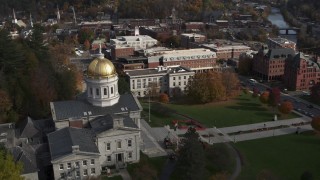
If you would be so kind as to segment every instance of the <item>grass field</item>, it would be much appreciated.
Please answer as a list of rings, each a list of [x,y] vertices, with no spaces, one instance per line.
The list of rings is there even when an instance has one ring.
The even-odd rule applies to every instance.
[[[243,156],[244,164],[239,180],[256,179],[257,175],[263,170],[271,176],[277,177],[277,179],[286,180],[300,179],[300,177],[306,170],[313,174],[314,179],[320,179],[320,135],[314,135],[313,132],[308,132],[298,135],[295,134],[255,140],[236,143],[235,145]]]
[[[222,102],[212,103],[201,105],[189,105],[169,104],[165,105],[179,113],[186,115],[200,122],[208,127],[225,127],[248,124],[271,121],[273,120],[274,112],[273,108],[263,104],[259,100],[259,98],[254,98],[249,94],[242,94],[242,95],[234,99],[227,101]],[[180,119],[182,120],[186,118],[174,114],[168,117],[164,117],[160,115],[151,114],[151,126],[162,126],[169,123],[175,119]],[[277,118],[280,120],[283,119],[287,119],[299,117],[298,115],[292,113],[285,116],[283,115]],[[147,104],[143,104],[144,110],[145,115],[148,115],[148,108]]]

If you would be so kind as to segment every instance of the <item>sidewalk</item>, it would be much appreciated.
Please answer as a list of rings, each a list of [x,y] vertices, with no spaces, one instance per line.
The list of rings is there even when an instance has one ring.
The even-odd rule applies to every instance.
[[[154,138],[157,136],[154,136],[152,129],[147,122],[143,119],[142,118],[140,122],[141,124],[141,134],[142,142],[141,149],[143,153],[150,157],[166,156],[167,154],[165,150],[160,146],[157,139]]]

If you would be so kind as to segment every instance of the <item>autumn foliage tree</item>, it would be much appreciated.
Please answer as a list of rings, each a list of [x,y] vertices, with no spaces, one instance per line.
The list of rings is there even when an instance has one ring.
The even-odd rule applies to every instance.
[[[226,97],[226,89],[222,81],[222,78],[221,73],[215,72],[209,72],[207,73],[198,73],[193,76],[189,81],[186,92],[188,97],[189,97],[194,101],[200,103],[206,103],[211,102],[217,100],[224,100]]]
[[[159,102],[164,103],[168,103],[169,101],[169,96],[165,93],[161,93],[159,96]]]
[[[269,101],[269,91],[267,91],[263,92],[260,96],[260,100],[263,104],[267,104]]]
[[[272,88],[270,91],[269,99],[269,103],[270,105],[275,107],[276,106],[277,106],[280,101],[280,95],[281,93],[279,88],[275,87],[276,88]]]
[[[282,102],[280,106],[278,108],[281,113],[285,114],[289,114],[293,109],[293,105],[291,101],[286,101]]]
[[[311,125],[313,128],[315,130],[319,132],[320,132],[320,116],[317,116],[313,117],[313,118],[311,122]]]
[[[224,86],[226,90],[226,93],[227,97],[231,97],[237,94],[239,86],[239,80],[237,75],[233,72],[228,71],[224,71],[222,74],[222,81]]]

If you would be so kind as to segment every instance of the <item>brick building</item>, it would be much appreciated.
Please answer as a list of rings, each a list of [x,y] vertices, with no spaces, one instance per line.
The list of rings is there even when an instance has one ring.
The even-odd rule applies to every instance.
[[[184,31],[187,32],[199,32],[203,30],[204,28],[205,30],[205,23],[201,22],[187,22],[182,25],[182,29],[186,30]]]
[[[201,43],[206,41],[206,36],[200,34],[190,33],[183,33],[185,34],[181,34],[181,46],[185,48],[192,48],[195,46],[193,45],[191,44],[195,42],[197,43]]]
[[[120,46],[114,45],[110,47],[111,51],[111,58],[112,60],[116,60],[120,57],[126,56],[130,56],[134,55],[134,48],[129,46]]]
[[[228,59],[239,58],[240,54],[244,53],[250,50],[250,47],[243,45],[233,45],[217,46],[215,47],[203,45],[202,47],[210,49],[215,52],[216,52],[217,56],[217,59],[222,59],[226,60]]]
[[[148,58],[148,67],[151,68],[155,68],[160,65],[161,66],[182,66],[190,69],[196,72],[201,72],[211,70],[213,70],[216,65],[216,53],[204,48],[199,48],[197,49],[179,50],[165,51],[161,51],[156,54],[152,57]]]
[[[286,61],[285,65],[284,82],[285,86],[290,90],[308,90],[314,85],[320,82],[320,71],[319,64],[315,59],[301,53],[297,53],[294,57],[289,57]]]
[[[270,81],[275,80],[282,80],[284,73],[285,66],[285,62],[286,58],[291,57],[295,55],[295,51],[294,50],[289,48],[269,49],[265,46],[254,56],[253,61],[253,72],[259,77],[264,80]]]

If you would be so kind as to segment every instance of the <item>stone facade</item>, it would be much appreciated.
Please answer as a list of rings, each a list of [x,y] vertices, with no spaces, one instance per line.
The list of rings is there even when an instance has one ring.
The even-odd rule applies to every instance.
[[[75,151],[74,154],[55,160],[52,161],[52,165],[54,174],[54,179],[56,180],[71,179],[83,179],[87,177],[96,177],[100,175],[101,173],[101,169],[99,161],[99,155],[97,154],[83,154],[85,153],[77,154]]]

